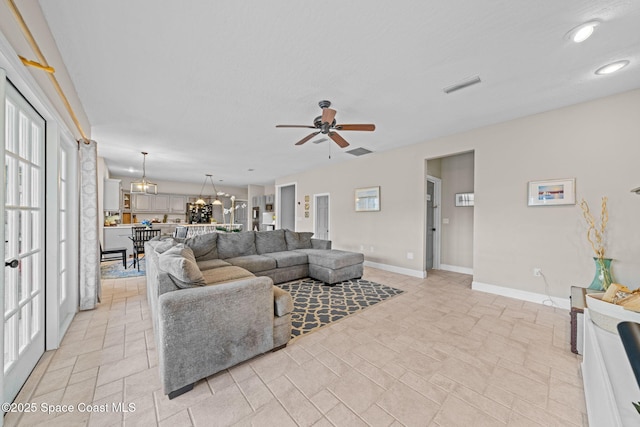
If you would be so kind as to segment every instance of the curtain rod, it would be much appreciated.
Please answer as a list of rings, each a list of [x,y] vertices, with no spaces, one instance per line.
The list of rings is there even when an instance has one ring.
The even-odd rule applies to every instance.
[[[7,3],[12,11],[15,18],[22,31],[24,36],[36,55],[40,63],[40,67],[36,66],[36,68],[44,69],[47,73],[55,89],[62,101],[66,109],[70,115],[77,129],[84,140],[88,139],[73,109],[54,75],[54,72],[48,72],[47,68],[54,69],[49,66],[44,56],[22,16],[13,0],[7,0]],[[25,65],[34,66],[30,64],[23,62]]]

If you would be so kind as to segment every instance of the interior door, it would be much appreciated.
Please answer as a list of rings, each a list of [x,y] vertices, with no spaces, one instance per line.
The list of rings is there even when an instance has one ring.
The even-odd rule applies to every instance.
[[[314,237],[319,239],[330,240],[329,233],[329,195],[319,195],[315,197],[315,224]]]
[[[434,241],[434,234],[436,230],[434,218],[435,218],[434,212],[435,194],[435,184],[431,181],[427,180],[427,197],[426,226],[427,230],[426,251],[426,269],[429,270],[434,268],[434,254],[435,250]]]
[[[45,160],[44,144],[45,138],[45,121],[2,75],[0,85],[4,85],[5,97],[2,96],[4,124],[0,121],[0,134],[6,137],[1,149],[5,162],[5,174],[0,179],[0,187],[3,191],[4,245],[5,270],[4,275],[4,362],[4,401],[9,403],[13,400],[44,352],[45,344],[44,324],[45,232],[44,222],[45,218],[44,202],[45,174],[44,168]]]

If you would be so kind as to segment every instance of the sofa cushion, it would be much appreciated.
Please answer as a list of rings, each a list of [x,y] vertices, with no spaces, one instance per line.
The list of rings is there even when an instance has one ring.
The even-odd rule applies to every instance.
[[[218,259],[210,259],[212,260],[197,261],[197,264],[200,270],[203,271],[227,266],[231,266],[231,264],[225,261]]]
[[[261,254],[268,253],[286,251],[287,249],[287,244],[285,238],[285,230],[272,230],[270,231],[261,231],[255,232],[255,243],[257,254]]]
[[[337,250],[307,249],[302,249],[297,251],[305,254],[308,256],[309,264],[313,264],[328,268],[333,270],[349,266],[360,264],[364,262],[364,255],[360,253]]]
[[[311,239],[314,233],[310,232],[294,232],[289,230],[285,230],[285,237],[287,245],[287,250],[308,249],[312,248]]]
[[[255,240],[255,233],[252,231],[245,231],[247,232],[221,233],[216,233],[219,234],[217,244],[218,254],[220,259],[224,259],[238,257],[248,255],[256,255]]]
[[[301,252],[295,251],[283,251],[281,252],[276,252],[268,253],[264,254],[264,256],[272,258],[276,260],[276,264],[278,268],[281,268],[299,265],[308,264],[308,258],[306,254]]]
[[[158,262],[159,268],[169,274],[170,277],[177,287],[182,288],[188,288],[202,286],[206,284],[202,273],[198,267],[192,250],[182,244],[178,244],[162,253],[158,257]]]
[[[232,266],[230,265],[204,271],[203,274],[206,285],[213,285],[251,277],[255,277],[252,273],[247,270],[240,267]]]
[[[198,235],[185,239],[184,245],[192,249],[197,261],[202,261],[219,258],[217,245],[218,233],[210,233]]]
[[[226,259],[225,261],[235,266],[241,267],[248,270],[253,273],[275,269],[277,264],[275,259],[262,255],[247,255]]]

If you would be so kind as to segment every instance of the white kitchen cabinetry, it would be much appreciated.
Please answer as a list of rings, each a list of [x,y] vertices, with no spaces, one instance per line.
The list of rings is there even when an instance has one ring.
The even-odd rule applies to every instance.
[[[186,212],[187,196],[179,195],[170,195],[170,213],[179,213],[183,214]]]
[[[127,256],[130,256],[133,252],[133,246],[132,241],[130,238],[132,231],[131,227],[123,226],[119,226],[115,227],[104,227],[104,250],[123,248],[127,248]]]
[[[153,207],[153,197],[155,196],[143,194],[133,194],[133,210],[139,212],[147,212],[152,211]]]
[[[120,195],[121,181],[116,179],[104,179],[103,196],[103,211],[119,211],[120,207]]]
[[[155,195],[153,202],[153,212],[169,212],[169,206],[170,196],[168,195],[164,195],[158,194],[160,195]]]

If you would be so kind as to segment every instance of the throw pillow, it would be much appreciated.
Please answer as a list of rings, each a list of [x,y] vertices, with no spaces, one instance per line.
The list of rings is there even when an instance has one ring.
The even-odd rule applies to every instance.
[[[214,232],[195,236],[187,239],[184,242],[186,247],[191,248],[197,261],[204,261],[219,258],[217,246],[218,233]]]
[[[177,244],[177,243],[173,238],[169,237],[160,241],[155,245],[154,249],[157,254],[160,254],[171,248]]]
[[[255,232],[255,244],[257,253],[260,254],[287,251],[287,245],[285,239],[285,234],[284,230],[274,230],[272,231],[259,231]]]
[[[220,259],[225,259],[249,255],[256,255],[255,240],[255,233],[252,231],[247,231],[243,232],[219,233],[217,244],[218,254]]]
[[[192,250],[183,244],[178,244],[159,255],[159,268],[168,274],[177,287],[182,288],[188,288],[202,286],[206,284],[203,274],[198,267]]]
[[[285,237],[287,245],[287,250],[306,249],[312,249],[311,238],[314,233],[310,232],[294,232],[289,230],[285,230]]]

